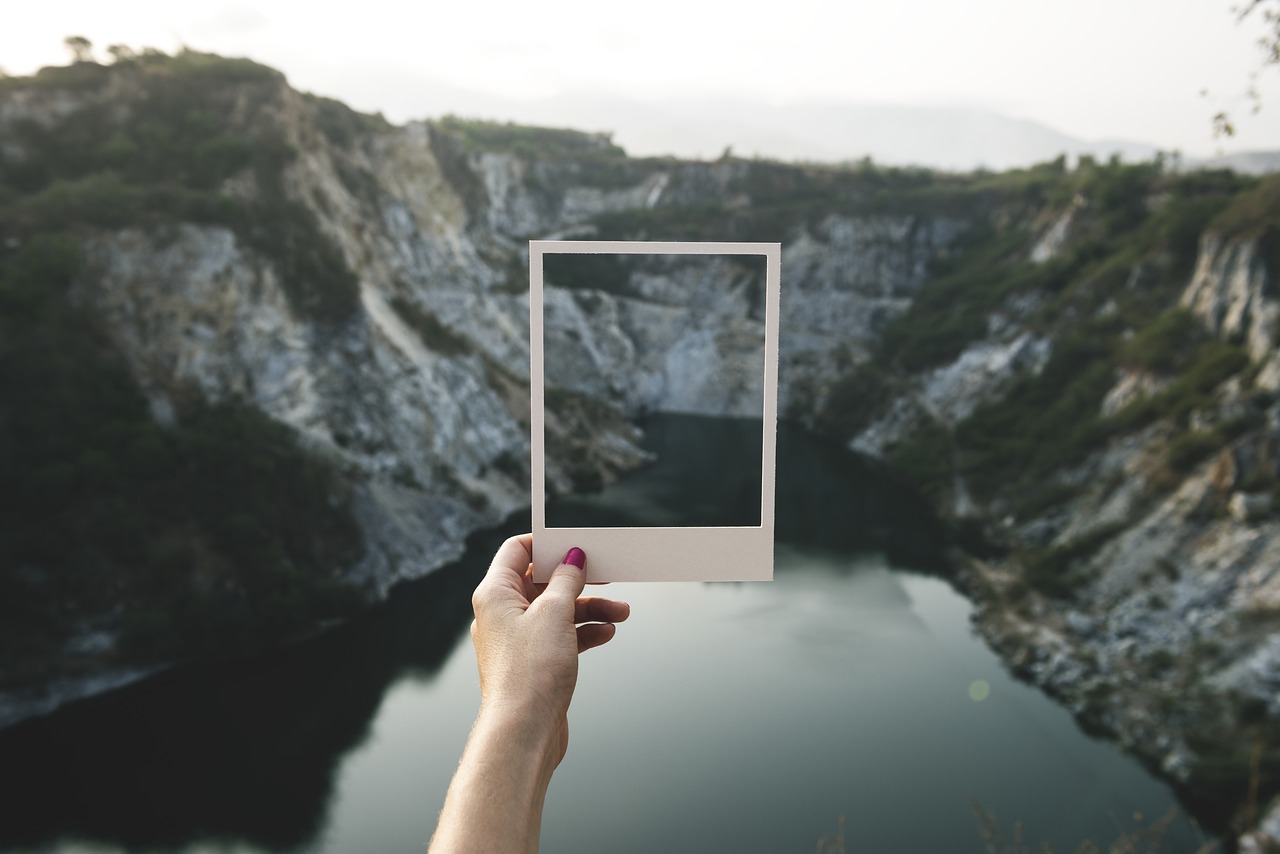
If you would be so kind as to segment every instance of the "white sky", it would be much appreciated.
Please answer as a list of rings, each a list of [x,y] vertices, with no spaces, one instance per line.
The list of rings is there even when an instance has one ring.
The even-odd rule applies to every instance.
[[[520,98],[588,92],[652,101],[676,95],[721,95],[772,102],[837,101],[980,107],[1035,120],[1083,139],[1132,139],[1194,155],[1280,147],[1280,69],[1272,67],[1259,79],[1264,111],[1252,117],[1243,93],[1262,56],[1255,43],[1263,31],[1261,18],[1237,25],[1230,0],[875,0],[789,0],[771,5],[690,0],[643,0],[627,7],[598,0],[496,3],[464,0],[411,5],[390,0],[335,4],[278,0],[248,5],[205,0],[73,0],[26,4],[0,28],[0,68],[24,75],[45,64],[65,64],[64,35],[84,34],[100,49],[117,42],[173,50],[179,46],[250,57],[283,70],[294,85],[400,121],[439,114],[443,105],[466,115],[466,104],[439,94],[449,88]],[[1234,111],[1240,136],[1231,142],[1212,140],[1210,116],[1223,107]]]

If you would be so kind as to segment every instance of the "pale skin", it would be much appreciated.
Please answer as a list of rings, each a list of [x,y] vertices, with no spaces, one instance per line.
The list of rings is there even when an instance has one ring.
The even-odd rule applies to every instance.
[[[631,609],[623,602],[582,595],[586,581],[583,568],[562,562],[545,585],[532,582],[532,534],[509,538],[498,550],[488,572],[472,596],[475,619],[470,627],[480,669],[481,707],[449,789],[428,854],[537,852],[543,804],[552,774],[564,756],[568,742],[567,712],[577,680],[579,653],[608,642]]]

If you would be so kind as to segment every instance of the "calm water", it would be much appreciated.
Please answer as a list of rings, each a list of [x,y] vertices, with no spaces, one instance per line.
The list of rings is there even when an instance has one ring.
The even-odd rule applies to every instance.
[[[613,585],[610,594],[633,602],[633,616],[609,646],[586,654],[570,719],[571,747],[547,798],[542,850],[550,852],[808,852],[846,816],[848,850],[863,852],[983,851],[971,803],[994,813],[1008,837],[1019,820],[1026,840],[1071,852],[1086,837],[1107,843],[1140,812],[1147,823],[1175,806],[1171,791],[1118,751],[1081,733],[1064,710],[1010,677],[968,628],[969,604],[929,571],[938,537],[923,507],[883,475],[803,436],[784,434],[780,453],[778,578],[769,585]],[[111,853],[124,850],[389,852],[423,850],[474,713],[478,687],[466,631],[470,592],[504,531],[476,539],[467,560],[398,591],[389,604],[363,621],[259,659],[186,668],[0,733],[0,849]],[[699,419],[662,419],[651,431],[664,462],[597,496],[557,508],[562,517],[624,511],[639,522],[669,518],[674,472],[698,470],[682,451],[729,439],[738,425]],[[707,489],[728,501],[748,486],[727,476],[688,500],[707,506]],[[1176,822],[1172,850],[1193,850],[1196,837],[1187,820]],[[661,496],[662,507],[646,507],[646,496]]]

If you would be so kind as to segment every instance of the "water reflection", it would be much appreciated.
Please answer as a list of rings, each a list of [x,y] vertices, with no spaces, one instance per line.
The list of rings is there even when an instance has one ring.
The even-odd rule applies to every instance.
[[[574,745],[552,788],[543,832],[546,850],[614,850],[805,850],[845,812],[858,850],[955,850],[938,840],[979,844],[966,794],[1074,847],[1078,828],[1132,797],[1147,805],[1169,801],[1168,791],[1106,745],[1085,740],[1063,710],[1008,677],[967,628],[968,605],[941,581],[903,574],[895,568],[939,569],[941,529],[917,498],[874,468],[796,431],[783,430],[779,447],[778,582],[772,585],[632,585],[619,592],[635,604],[634,617],[605,656],[587,655],[571,722]],[[474,709],[477,681],[470,655],[452,654],[466,635],[471,591],[501,538],[528,528],[525,518],[472,541],[466,560],[398,590],[386,605],[358,622],[260,658],[191,666],[0,732],[0,850],[96,851],[68,840],[79,837],[130,850],[406,850],[424,845]],[[652,423],[650,434],[665,462],[635,477],[638,490],[680,468],[680,453],[733,426],[699,419]],[[731,479],[701,485],[732,492],[745,487]],[[618,756],[619,766],[601,775],[601,755]],[[989,694],[977,703],[970,692],[980,679]]]
[[[202,664],[183,668],[0,732],[1,848],[22,851],[65,836],[102,840],[130,849],[185,846],[201,839],[241,840],[263,850],[279,851],[312,845],[323,829],[339,760],[362,742],[389,686],[404,677],[432,679],[464,634],[470,619],[469,596],[493,551],[505,536],[528,529],[528,518],[518,518],[499,530],[475,538],[465,559],[418,582],[401,586],[385,606],[363,619],[322,636],[255,659]],[[936,528],[909,492],[879,480],[865,464],[784,426],[779,442],[779,539],[845,549],[876,548],[896,552],[904,562],[922,565],[936,560]],[[695,508],[759,505],[757,476],[713,478],[703,467],[708,447],[730,447],[745,423],[674,416],[648,423],[650,445],[661,461],[640,476],[639,489],[659,496],[661,505],[679,508],[686,523],[714,524]],[[680,484],[703,487],[710,495],[695,495]]]
[[[404,675],[431,676],[439,669],[469,625],[469,595],[501,535],[479,537],[471,557],[404,589],[375,614],[333,632],[258,658],[189,666],[109,694],[66,707],[55,714],[0,731],[1,848],[23,851],[63,836],[104,840],[131,850],[183,846],[200,839],[239,839],[269,851],[289,850],[311,842],[323,826],[339,759],[363,740],[389,683]]]

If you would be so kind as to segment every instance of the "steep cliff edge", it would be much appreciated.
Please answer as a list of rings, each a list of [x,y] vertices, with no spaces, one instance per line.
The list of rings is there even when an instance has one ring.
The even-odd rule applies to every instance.
[[[358,606],[348,595],[376,596],[457,556],[466,536],[527,504],[527,240],[537,238],[770,240],[783,242],[782,412],[895,466],[931,495],[986,558],[969,562],[963,580],[979,605],[979,628],[1014,667],[1176,780],[1213,815],[1253,823],[1280,767],[1276,585],[1280,357],[1275,356],[1278,185],[1223,173],[1169,174],[1158,164],[1053,163],[1003,175],[941,175],[912,170],[629,158],[602,136],[447,119],[398,127],[290,89],[279,74],[250,63],[188,53],[58,69],[0,82],[0,344],[13,353],[0,426],[11,450],[71,422],[60,406],[109,381],[122,388],[111,407],[75,416],[87,426],[66,441],[96,451],[7,463],[12,505],[48,489],[47,501],[106,515],[75,551],[3,530],[6,624],[32,653],[0,661],[0,685],[30,682],[32,672],[94,673],[204,652],[240,631],[247,646],[293,635]],[[628,417],[647,410],[739,413],[753,387],[707,384],[706,377],[749,351],[760,316],[754,273],[720,263],[691,284],[676,271],[632,267],[607,286],[548,275],[548,347],[568,355],[548,374],[553,488],[595,485],[644,460]],[[195,507],[165,522],[163,548],[131,556],[121,541],[171,493],[197,491],[216,471],[227,506]],[[201,615],[207,645],[162,649],[155,613],[181,601]],[[285,516],[258,522],[231,506],[267,473],[295,486],[254,507]],[[102,567],[100,592],[68,598],[47,582],[62,566]],[[104,365],[102,373],[36,371],[43,357],[92,335],[93,347],[67,362]],[[164,446],[162,470],[196,472],[155,489],[138,485],[150,445]],[[345,532],[311,552],[264,530]],[[245,634],[235,618],[245,601],[275,602],[260,627]],[[237,448],[264,467],[230,470]],[[712,340],[706,320],[743,333]],[[13,714],[44,708],[31,693]],[[300,603],[270,590],[309,590]]]

